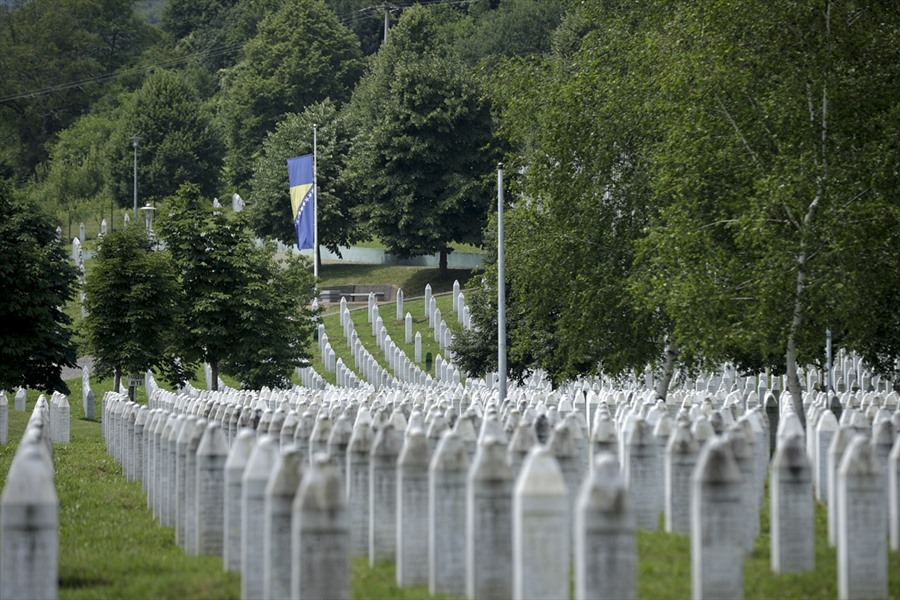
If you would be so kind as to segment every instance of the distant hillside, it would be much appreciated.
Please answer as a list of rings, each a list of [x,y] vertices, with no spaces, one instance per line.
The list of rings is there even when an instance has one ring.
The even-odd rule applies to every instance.
[[[148,23],[152,25],[157,25],[160,20],[162,12],[166,4],[167,0],[140,0],[134,3],[135,12],[145,18]]]

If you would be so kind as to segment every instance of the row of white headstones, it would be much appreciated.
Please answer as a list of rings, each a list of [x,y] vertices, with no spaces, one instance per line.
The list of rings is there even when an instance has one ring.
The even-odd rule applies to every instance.
[[[525,390],[514,390],[509,401],[499,406],[489,393],[458,397],[410,387],[405,390],[339,389],[259,393],[195,391],[194,397],[155,390],[150,407],[140,407],[113,393],[104,398],[105,432],[112,455],[122,462],[126,477],[144,480],[150,508],[163,524],[176,527],[176,539],[190,553],[222,555],[226,568],[241,571],[244,597],[348,597],[350,557],[367,554],[371,563],[395,560],[400,585],[427,584],[432,592],[481,597],[567,598],[571,564],[575,565],[576,598],[634,597],[636,578],[635,528],[656,529],[661,514],[667,531],[691,535],[693,591],[696,597],[742,597],[744,560],[759,533],[759,514],[769,462],[769,421],[760,405],[745,406],[732,395],[718,401],[696,393],[685,398],[680,411],[635,395],[610,394],[591,406],[592,424],[565,399],[555,403]],[[900,447],[894,442],[897,417],[879,396],[850,397],[839,426],[822,395],[808,395],[806,416],[816,441],[809,443],[789,401],[781,404],[770,476],[772,569],[777,573],[814,569],[813,488],[834,488],[828,504],[837,549],[839,597],[887,597],[887,532],[895,549],[900,541],[898,478]]]

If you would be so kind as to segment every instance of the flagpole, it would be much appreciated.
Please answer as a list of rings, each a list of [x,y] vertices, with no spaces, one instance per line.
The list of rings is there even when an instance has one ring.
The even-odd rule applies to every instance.
[[[507,351],[506,328],[506,309],[504,231],[504,197],[503,170],[501,162],[498,166],[498,221],[497,262],[498,278],[497,282],[498,298],[498,373],[499,377],[498,388],[499,395],[498,399],[501,404],[507,397]]]
[[[318,251],[319,247],[318,238],[318,221],[317,217],[318,209],[317,163],[317,125],[314,123],[313,128],[314,139],[313,144],[313,191],[314,211],[313,215],[314,231],[314,245],[313,250],[314,276],[317,280],[319,267],[318,260]]]

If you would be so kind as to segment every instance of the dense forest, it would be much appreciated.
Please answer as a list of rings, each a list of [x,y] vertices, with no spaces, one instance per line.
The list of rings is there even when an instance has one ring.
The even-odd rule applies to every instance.
[[[162,204],[188,181],[208,199],[239,193],[247,202],[249,224],[258,235],[292,242],[285,159],[311,151],[313,125],[318,135],[321,243],[331,249],[375,236],[400,257],[447,251],[453,242],[484,244],[489,260],[469,295],[477,328],[456,332],[455,357],[473,375],[496,367],[495,168],[502,161],[509,186],[506,241],[510,368],[517,375],[542,367],[557,381],[587,373],[621,374],[659,367],[662,395],[673,367],[714,368],[727,361],[743,372],[786,374],[792,396],[799,399],[798,365],[822,363],[826,330],[832,330],[836,345],[858,352],[876,372],[895,377],[900,346],[900,11],[898,3],[836,0],[773,3],[760,1],[452,0],[374,5],[370,0],[170,0],[166,3],[117,0],[18,0],[0,12],[0,175],[62,222],[102,218],[132,203],[133,136],[138,136],[139,200]]]

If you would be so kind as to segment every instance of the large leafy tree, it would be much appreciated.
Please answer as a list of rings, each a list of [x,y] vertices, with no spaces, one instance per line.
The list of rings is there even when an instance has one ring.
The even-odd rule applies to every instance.
[[[110,233],[104,237],[97,251],[93,268],[88,274],[85,286],[85,307],[88,313],[83,322],[87,352],[93,357],[96,371],[101,375],[114,374],[117,386],[122,374],[137,373],[160,367],[167,368],[176,362],[172,352],[182,300],[172,260],[168,252],[153,252],[145,229],[135,226]]]
[[[488,212],[489,196],[482,187],[482,180],[493,171],[493,160],[488,147],[492,138],[490,112],[468,68],[452,53],[446,25],[452,23],[453,13],[447,9],[415,7],[405,11],[389,42],[374,58],[371,69],[357,89],[349,108],[357,134],[353,142],[347,174],[361,198],[360,215],[391,252],[403,257],[441,252],[441,271],[445,271],[450,242],[479,243]]]
[[[250,178],[253,163],[263,139],[287,113],[300,111],[314,103],[330,97],[336,104],[348,98],[362,71],[363,64],[358,40],[337,18],[321,0],[286,0],[277,12],[269,14],[259,23],[256,36],[249,40],[243,48],[241,60],[224,77],[220,108],[228,147],[227,167],[233,183],[244,183]]]
[[[109,188],[110,169],[107,148],[110,136],[115,130],[115,122],[106,115],[85,114],[78,119],[69,127],[60,133],[50,148],[50,160],[37,168],[38,176],[30,189],[30,194],[35,200],[44,204],[48,210],[56,214],[65,213],[67,228],[67,238],[73,238],[72,225],[93,217],[99,223],[106,216],[112,220],[111,211],[114,203]]]
[[[585,373],[623,375],[657,363],[666,345],[665,326],[654,311],[634,302],[626,284],[635,267],[634,241],[640,238],[653,213],[646,150],[656,139],[656,102],[646,40],[667,11],[607,3],[587,6],[569,16],[554,36],[554,52],[543,57],[502,61],[488,87],[498,114],[499,132],[513,150],[507,158],[508,193],[514,202],[506,214],[506,237],[510,365],[522,370],[524,365],[543,368],[556,382]],[[493,310],[490,303],[473,304],[476,322],[486,320],[479,310]],[[658,392],[664,396],[673,364],[667,364]],[[497,337],[493,326],[465,336]],[[493,278],[479,285],[493,290]]]
[[[74,296],[77,273],[56,237],[53,221],[36,206],[21,199],[8,181],[0,180],[0,255],[4,256],[0,264],[0,389],[11,389],[19,386],[69,392],[61,376],[63,366],[74,366],[76,355],[70,327],[71,320],[61,309]]]
[[[178,73],[161,70],[149,75],[142,86],[127,99],[119,112],[116,132],[111,136],[109,150],[112,165],[111,186],[116,199],[123,207],[132,205],[133,183],[133,146],[130,138],[134,135],[140,136],[138,151],[138,183],[139,201],[160,200],[175,193],[181,184],[188,182],[197,184],[202,193],[212,197],[216,190],[223,151],[219,137],[195,90]]]
[[[70,124],[105,92],[101,84],[116,70],[135,61],[154,38],[148,26],[132,12],[131,2],[124,0],[32,0],[12,3],[0,9],[0,109],[0,176],[12,176],[25,180],[37,165],[47,158],[45,144]]]
[[[647,288],[673,319],[675,334],[683,345],[714,360],[729,359],[757,371],[768,364],[787,375],[790,395],[802,416],[797,365],[821,360],[826,327],[834,328],[847,348],[861,350],[872,366],[889,371],[900,354],[900,340],[891,326],[898,320],[896,271],[900,258],[896,238],[898,211],[895,188],[900,157],[896,141],[899,105],[895,87],[900,73],[900,14],[896,5],[829,0],[823,3],[701,2],[684,6],[660,43],[660,58],[667,66],[663,89],[670,100],[665,135],[654,155],[656,196],[666,205],[645,244],[646,264],[659,282]],[[885,312],[872,314],[873,305]]]
[[[169,200],[160,221],[160,233],[178,268],[184,296],[184,323],[177,342],[181,356],[188,360],[198,359],[210,364],[215,386],[220,370],[238,378],[244,387],[285,386],[294,368],[308,364],[308,348],[314,327],[310,305],[314,292],[314,283],[310,268],[301,257],[284,257],[276,260],[273,245],[257,246],[244,221],[244,213],[227,213],[212,209],[195,185],[185,185]]]
[[[288,245],[296,244],[296,233],[293,225],[286,162],[289,158],[313,152],[313,125],[317,126],[317,216],[320,243],[334,252],[341,246],[348,246],[360,237],[357,220],[353,212],[356,201],[340,174],[346,162],[350,143],[350,139],[345,116],[338,112],[333,102],[326,100],[310,106],[300,114],[290,114],[266,137],[261,154],[255,162],[248,206],[251,226],[258,235],[277,239]]]

